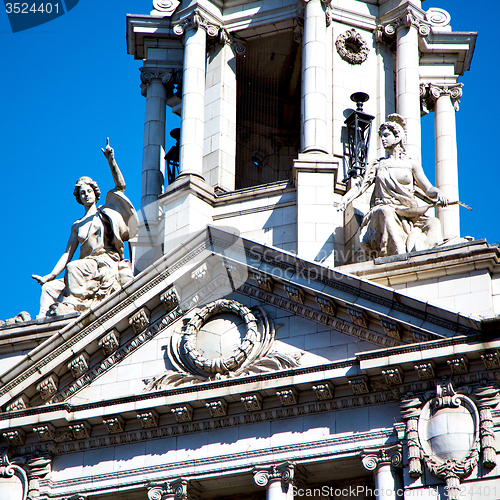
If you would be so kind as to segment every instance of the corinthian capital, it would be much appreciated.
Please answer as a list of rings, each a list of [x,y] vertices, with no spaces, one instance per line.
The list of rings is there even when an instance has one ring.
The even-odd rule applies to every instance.
[[[184,34],[189,28],[195,29],[202,28],[206,31],[207,35],[211,37],[215,37],[218,35],[221,28],[219,25],[215,24],[209,20],[198,10],[194,10],[189,16],[183,19],[180,23],[175,25],[173,30],[175,34],[180,36]]]

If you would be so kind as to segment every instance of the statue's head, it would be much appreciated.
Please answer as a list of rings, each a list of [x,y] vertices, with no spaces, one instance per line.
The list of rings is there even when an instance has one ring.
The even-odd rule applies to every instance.
[[[74,195],[78,203],[83,205],[80,195],[80,191],[82,186],[86,185],[90,186],[93,190],[95,194],[95,199],[96,203],[99,200],[101,193],[97,183],[88,176],[83,176],[78,179],[75,185],[74,191]]]
[[[405,150],[406,138],[406,123],[404,119],[401,115],[395,113],[388,116],[388,120],[381,125],[379,129],[379,135],[382,136],[384,130],[389,130],[395,136],[396,142],[400,145],[403,150]]]

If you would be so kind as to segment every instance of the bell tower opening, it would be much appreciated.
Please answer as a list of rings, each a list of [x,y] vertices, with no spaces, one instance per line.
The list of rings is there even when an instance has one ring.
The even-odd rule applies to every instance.
[[[290,30],[247,40],[245,55],[237,59],[236,185],[236,189],[244,188],[291,178],[293,158],[297,158],[300,142],[300,124],[301,44],[294,41],[294,33]]]

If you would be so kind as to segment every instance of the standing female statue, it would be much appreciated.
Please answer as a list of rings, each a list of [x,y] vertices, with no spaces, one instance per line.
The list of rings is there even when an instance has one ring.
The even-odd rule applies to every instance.
[[[363,177],[343,198],[337,209],[344,211],[346,206],[373,185],[374,188],[370,203],[370,209],[363,219],[361,226],[360,241],[361,247],[370,258],[382,257],[431,248],[443,242],[441,224],[437,218],[425,216],[425,212],[433,205],[448,205],[448,200],[440,190],[432,185],[426,176],[420,164],[406,156],[405,147],[406,136],[404,119],[399,114],[391,114],[379,130],[382,143],[387,152],[387,157],[372,162],[368,167]],[[432,205],[419,203],[415,194],[421,190],[421,198],[427,198]]]
[[[138,222],[136,213],[132,204],[125,195],[125,182],[114,156],[114,150],[110,147],[108,138],[106,149],[101,149],[108,161],[116,188],[107,193],[105,205],[98,208],[96,204],[100,197],[98,184],[89,177],[82,177],[77,181],[74,192],[77,202],[85,207],[85,215],[73,223],[66,249],[50,274],[43,276],[31,276],[42,285],[39,317],[50,315],[60,315],[78,311],[83,311],[108,296],[133,278],[130,262],[124,258],[124,242],[136,235]],[[80,255],[78,260],[71,260],[80,244]],[[65,269],[64,279],[54,279]]]

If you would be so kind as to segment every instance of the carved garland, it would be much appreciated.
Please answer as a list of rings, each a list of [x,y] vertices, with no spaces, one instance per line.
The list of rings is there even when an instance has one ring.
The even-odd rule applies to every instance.
[[[350,64],[354,65],[357,64],[361,64],[368,58],[369,48],[367,43],[359,33],[355,29],[351,29],[338,36],[335,43],[337,51],[341,58]]]

